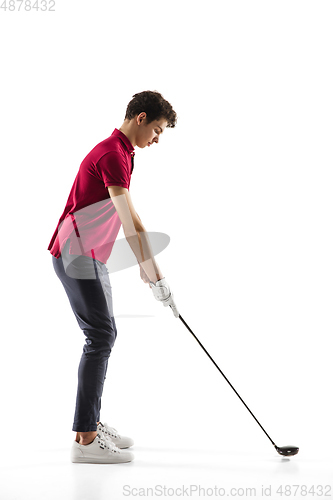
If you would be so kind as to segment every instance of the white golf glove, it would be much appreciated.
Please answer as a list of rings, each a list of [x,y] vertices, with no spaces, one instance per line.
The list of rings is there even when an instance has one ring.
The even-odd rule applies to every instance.
[[[173,294],[171,290],[164,277],[163,279],[157,281],[155,285],[151,280],[150,283],[150,288],[152,289],[155,299],[162,302],[164,306],[171,306],[173,312],[175,317],[178,318],[179,314],[178,310],[173,298]]]

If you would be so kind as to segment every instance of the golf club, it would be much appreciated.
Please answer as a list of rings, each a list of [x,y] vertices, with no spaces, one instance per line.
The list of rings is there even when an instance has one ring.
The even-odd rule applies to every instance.
[[[288,446],[278,447],[273,441],[257,419],[245,403],[238,393],[213,359],[189,327],[184,320],[180,314],[179,317],[183,323],[187,328],[205,352],[228,383],[237,395],[247,409],[251,414],[261,428],[269,439],[279,454],[285,456],[292,456],[297,454],[300,448],[293,446]]]

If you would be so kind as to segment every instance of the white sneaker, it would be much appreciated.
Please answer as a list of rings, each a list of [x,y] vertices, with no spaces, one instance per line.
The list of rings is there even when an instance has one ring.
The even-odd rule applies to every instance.
[[[106,440],[98,433],[93,442],[87,445],[81,445],[76,441],[73,443],[70,454],[71,462],[76,463],[112,464],[119,463],[130,462],[134,459],[134,455],[129,451],[123,451],[117,447],[115,445],[111,440]]]
[[[109,426],[106,422],[104,424],[100,422],[97,426],[97,433],[98,431],[103,438],[110,440],[120,449],[128,448],[134,444],[134,443],[133,439],[128,437],[119,435],[118,431],[114,428]]]

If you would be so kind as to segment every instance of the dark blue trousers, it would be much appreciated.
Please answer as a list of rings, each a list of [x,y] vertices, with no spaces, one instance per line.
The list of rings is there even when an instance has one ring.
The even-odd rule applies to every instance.
[[[95,431],[97,427],[96,421],[100,421],[101,398],[108,365],[108,360],[117,335],[117,331],[113,314],[112,295],[112,290],[107,269],[104,263],[89,257],[69,255],[69,240],[68,240],[58,260],[52,255],[53,267],[65,290],[78,323],[85,336],[85,343],[78,369],[78,384],[74,420],[72,430],[79,432]]]

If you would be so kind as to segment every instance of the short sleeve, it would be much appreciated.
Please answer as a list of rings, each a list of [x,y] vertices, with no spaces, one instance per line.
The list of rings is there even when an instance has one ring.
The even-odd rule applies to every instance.
[[[103,155],[96,164],[96,167],[104,183],[105,187],[112,186],[112,185],[124,187],[129,189],[130,177],[128,169],[128,165],[124,156],[119,152],[115,151],[111,151]]]

